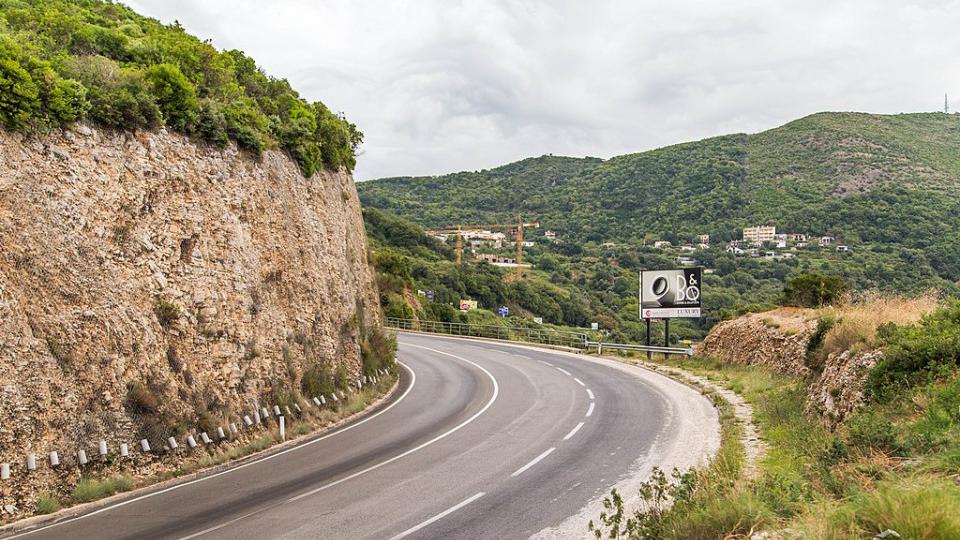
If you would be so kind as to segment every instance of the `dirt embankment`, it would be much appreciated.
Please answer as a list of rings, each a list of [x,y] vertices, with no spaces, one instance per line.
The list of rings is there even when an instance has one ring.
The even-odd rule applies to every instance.
[[[120,443],[128,443],[132,455],[124,472],[144,474],[177,466],[164,458],[138,452],[140,438],[150,438],[156,451],[167,433],[183,435],[241,419],[239,413],[297,394],[304,371],[315,365],[356,375],[361,367],[360,332],[364,324],[378,324],[380,315],[356,190],[349,172],[320,172],[307,180],[288,156],[270,150],[257,162],[231,147],[223,151],[201,146],[173,133],[115,133],[81,126],[37,139],[0,131],[0,463],[10,464],[11,478],[0,480],[0,495],[28,514],[38,492],[68,489],[83,472],[98,474],[116,469],[114,459]],[[83,449],[92,461],[85,470],[79,466],[77,451]],[[99,440],[108,443],[110,459],[98,459]],[[26,471],[26,455],[36,454],[37,471]],[[50,451],[58,451],[62,466],[49,466]]]

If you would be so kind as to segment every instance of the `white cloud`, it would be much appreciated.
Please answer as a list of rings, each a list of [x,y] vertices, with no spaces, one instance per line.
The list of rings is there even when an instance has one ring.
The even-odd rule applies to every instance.
[[[960,1],[926,1],[684,2],[501,0],[399,0],[395,2],[255,0],[137,0],[130,4],[140,12],[167,22],[178,20],[192,33],[222,48],[240,48],[255,58],[269,74],[287,78],[308,99],[325,101],[333,110],[342,111],[367,135],[356,173],[360,180],[384,176],[433,174],[490,167],[545,153],[607,157],[724,133],[767,129],[800,116],[824,110],[853,110],[887,113],[939,110],[944,90],[954,92],[960,110],[960,37]]]

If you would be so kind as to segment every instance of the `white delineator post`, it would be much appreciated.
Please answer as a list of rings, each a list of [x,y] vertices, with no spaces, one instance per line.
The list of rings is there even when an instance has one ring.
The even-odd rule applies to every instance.
[[[285,441],[285,418],[282,414],[279,417],[279,426],[281,441]]]

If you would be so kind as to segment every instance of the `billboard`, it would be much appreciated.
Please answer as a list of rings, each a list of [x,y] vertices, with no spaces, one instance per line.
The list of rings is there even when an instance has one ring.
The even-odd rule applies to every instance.
[[[640,318],[645,319],[656,319],[690,317],[697,318],[701,316],[701,295],[702,267],[670,270],[648,271],[642,271],[640,275]]]
[[[459,309],[462,311],[467,311],[473,309],[477,309],[478,305],[477,301],[473,300],[469,300],[461,299],[459,303]]]

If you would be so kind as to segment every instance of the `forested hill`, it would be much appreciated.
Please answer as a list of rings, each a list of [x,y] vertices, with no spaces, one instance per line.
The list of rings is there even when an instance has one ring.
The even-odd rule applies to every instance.
[[[831,236],[874,253],[863,262],[875,264],[885,259],[916,269],[926,284],[960,279],[960,115],[930,114],[877,115],[858,113],[819,113],[758,134],[722,136],[604,160],[543,156],[488,170],[433,177],[389,178],[359,184],[363,204],[391,211],[426,226],[501,222],[521,211],[569,241],[580,243],[629,242],[662,239],[689,243],[697,234],[710,234],[715,243],[740,237],[742,227],[759,224],[775,224],[779,231]]]
[[[321,168],[354,168],[356,150],[363,137],[354,125],[319,102],[307,102],[284,80],[267,76],[252,59],[239,50],[219,51],[210,44],[186,33],[179,24],[166,25],[140,15],[121,4],[99,0],[0,0],[0,125],[7,130],[35,133],[79,121],[91,121],[101,126],[123,130],[152,129],[163,126],[221,148],[231,141],[255,156],[272,147],[287,151],[308,177]]]

